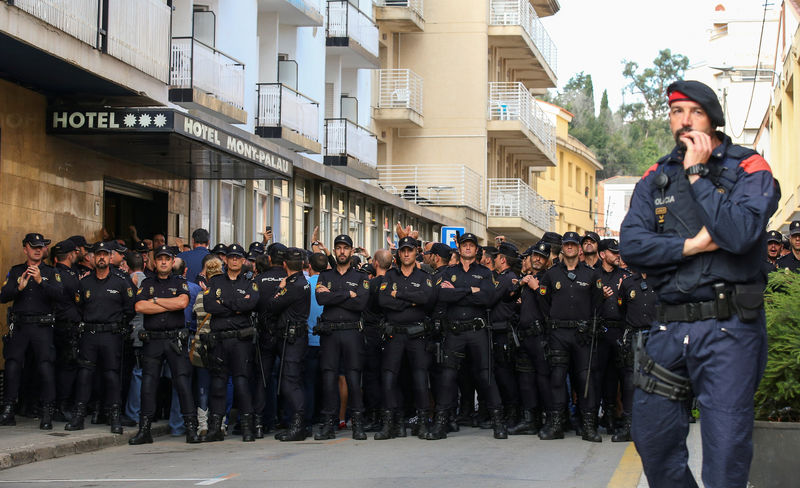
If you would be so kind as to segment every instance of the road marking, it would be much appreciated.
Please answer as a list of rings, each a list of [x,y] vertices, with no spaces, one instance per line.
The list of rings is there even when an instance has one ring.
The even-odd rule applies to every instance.
[[[635,488],[639,483],[642,473],[642,466],[640,458],[632,441],[625,451],[612,477],[606,488]]]
[[[324,444],[331,445],[337,444],[348,441],[350,439],[345,438],[340,438],[340,439],[329,441]]]
[[[197,486],[206,486],[213,485],[220,482],[239,476],[239,473],[234,473],[230,474],[223,474],[218,476],[214,478],[208,479],[195,484]]]
[[[212,478],[128,478],[106,479],[45,479],[23,480],[0,480],[0,484],[38,484],[61,483],[123,483],[132,482],[136,483],[149,482],[157,483],[160,482],[199,482],[194,485],[208,486],[239,476],[237,473],[220,475]]]

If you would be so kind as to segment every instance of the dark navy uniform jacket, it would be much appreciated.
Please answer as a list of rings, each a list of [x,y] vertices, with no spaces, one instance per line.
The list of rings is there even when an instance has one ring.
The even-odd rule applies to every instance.
[[[82,297],[82,313],[83,321],[87,323],[106,324],[117,323],[126,326],[135,314],[134,305],[135,301],[133,289],[122,277],[110,271],[105,279],[99,279],[94,271],[80,280]]]
[[[447,305],[439,300],[439,291],[440,289],[439,284],[443,281],[445,272],[449,266],[444,265],[432,272],[432,281],[434,285],[431,301],[429,301],[428,308],[428,312],[430,317],[435,320],[441,320],[446,317]]]
[[[657,297],[654,289],[638,272],[625,278],[619,288],[618,303],[620,309],[624,315],[626,323],[635,328],[649,328],[655,320],[655,308],[657,301]]]
[[[272,312],[278,315],[278,323],[282,325],[287,323],[294,324],[300,323],[307,324],[311,303],[311,293],[310,286],[302,272],[297,272],[286,279],[286,286],[282,289],[278,289],[271,299],[271,308]]]
[[[754,151],[732,144],[730,138],[721,133],[716,134],[723,143],[714,149],[707,164],[712,173],[690,185],[683,167],[683,152],[676,148],[650,168],[635,187],[629,210],[621,226],[620,244],[622,259],[632,267],[647,274],[661,301],[667,303],[687,303],[714,299],[712,285],[717,282],[738,283],[754,283],[765,280],[762,263],[766,258],[766,224],[777,207],[780,190],[766,161]],[[684,241],[696,235],[704,225],[720,250],[687,257],[682,256]]]
[[[471,320],[477,318],[486,318],[486,311],[493,305],[495,293],[495,286],[492,271],[473,260],[466,272],[460,263],[456,265],[446,267],[442,274],[442,283],[447,281],[453,284],[453,288],[443,288],[439,283],[438,298],[441,303],[447,304],[446,318],[450,320],[459,321]],[[471,287],[476,287],[481,290],[477,293],[472,293]]]
[[[235,280],[231,280],[227,272],[210,278],[208,287],[203,294],[204,311],[211,314],[210,326],[212,331],[221,331],[246,328],[251,326],[250,319],[250,314],[256,307],[260,297],[258,285],[248,280],[244,272],[240,272]]]
[[[81,314],[80,310],[81,298],[80,282],[77,273],[71,268],[59,262],[55,267],[61,278],[62,288],[62,294],[61,298],[55,305],[56,321],[63,323],[76,323],[81,321]]]
[[[379,303],[384,310],[387,322],[391,324],[409,324],[423,322],[426,317],[426,307],[433,296],[433,285],[431,275],[415,267],[407,278],[398,268],[391,268],[386,274],[384,282],[380,284]],[[396,297],[391,296],[392,291],[396,291]]]
[[[570,273],[565,264],[561,262],[547,270],[540,281],[539,293],[544,299],[547,310],[546,315],[555,320],[573,321],[584,320],[592,320],[603,300],[602,283],[600,272],[581,262]]]
[[[53,313],[57,302],[62,299],[62,278],[57,270],[43,263],[39,265],[42,281],[39,285],[33,278],[29,279],[26,287],[20,292],[18,288],[22,276],[29,266],[23,263],[12,267],[7,276],[0,292],[0,303],[14,302],[10,309],[12,313],[20,315],[43,315]]]
[[[602,265],[597,268],[600,272],[603,286],[608,286],[613,290],[614,294],[610,297],[603,299],[602,304],[598,312],[598,316],[610,321],[622,321],[624,317],[623,313],[619,310],[618,299],[620,280],[628,276],[630,274],[622,268],[618,267],[614,268],[611,272],[606,272]]]
[[[379,324],[384,317],[384,312],[379,302],[380,285],[385,281],[385,276],[377,276],[369,280],[369,297],[367,306],[362,315],[363,319],[366,324],[375,325]]]
[[[369,284],[368,277],[365,272],[349,267],[344,274],[340,274],[336,268],[329,269],[320,273],[316,287],[325,286],[331,291],[322,293],[315,290],[317,303],[323,306],[323,312],[320,319],[325,322],[358,322],[361,318],[361,314],[367,306],[369,295]],[[351,298],[350,291],[356,292],[356,298]]]
[[[776,265],[778,269],[788,269],[797,272],[800,268],[800,260],[797,259],[791,251],[790,253],[784,256],[780,257],[777,261]]]
[[[510,268],[500,273],[495,273],[494,277],[496,281],[494,304],[490,313],[490,321],[493,328],[507,329],[507,323],[513,316],[518,315],[518,305],[516,301],[516,295],[517,285],[513,282],[518,279],[518,275]],[[511,325],[516,326],[516,324]]]
[[[165,298],[173,298],[183,295],[190,296],[188,284],[183,277],[170,274],[169,278],[163,279],[157,278],[146,278],[141,282],[139,290],[137,292],[136,301],[152,300],[154,297],[158,299]],[[143,326],[145,330],[158,331],[182,329],[186,326],[186,322],[184,310],[177,310],[175,311],[167,311],[156,314],[143,314]]]
[[[272,266],[255,277],[254,281],[257,283],[260,295],[256,309],[259,314],[259,319],[263,321],[273,322],[277,320],[277,316],[278,312],[271,310],[272,299],[278,292],[278,288],[281,281],[288,275],[282,266]]]
[[[544,322],[546,317],[543,312],[543,308],[541,304],[542,297],[538,290],[533,290],[527,285],[522,287],[520,294],[521,302],[519,323],[520,327],[527,327],[531,325],[536,321]],[[533,274],[541,282],[544,275],[544,271]]]

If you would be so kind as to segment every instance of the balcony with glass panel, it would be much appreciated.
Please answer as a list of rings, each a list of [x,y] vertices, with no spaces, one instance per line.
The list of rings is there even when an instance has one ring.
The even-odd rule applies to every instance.
[[[257,88],[257,113],[255,125],[255,133],[262,137],[267,138],[280,145],[295,151],[313,154],[320,154],[322,149],[319,136],[319,103],[285,85],[278,83],[258,83]]]

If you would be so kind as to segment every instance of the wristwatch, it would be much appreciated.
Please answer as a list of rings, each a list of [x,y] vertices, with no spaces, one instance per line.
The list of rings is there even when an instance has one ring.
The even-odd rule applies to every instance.
[[[708,175],[710,170],[705,164],[699,163],[701,164],[696,164],[686,169],[685,172],[686,176],[697,175],[704,177]]]
[[[152,299],[153,303],[157,303],[157,297],[153,297]]]

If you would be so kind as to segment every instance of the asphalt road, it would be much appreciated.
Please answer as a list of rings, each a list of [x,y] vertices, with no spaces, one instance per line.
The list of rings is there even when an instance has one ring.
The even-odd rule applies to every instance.
[[[412,437],[383,441],[352,441],[349,430],[340,432],[336,440],[281,443],[269,437],[249,444],[242,443],[239,437],[228,437],[225,442],[196,445],[184,444],[181,438],[160,437],[153,445],[113,447],[96,452],[33,463],[0,472],[0,486],[49,487],[187,487],[191,486],[274,487],[414,487],[504,487],[591,488],[608,486],[629,443],[612,443],[607,435],[601,444],[584,442],[569,432],[564,440],[544,442],[533,436],[513,436],[506,440],[494,440],[490,430],[465,428],[441,441],[423,441]]]

